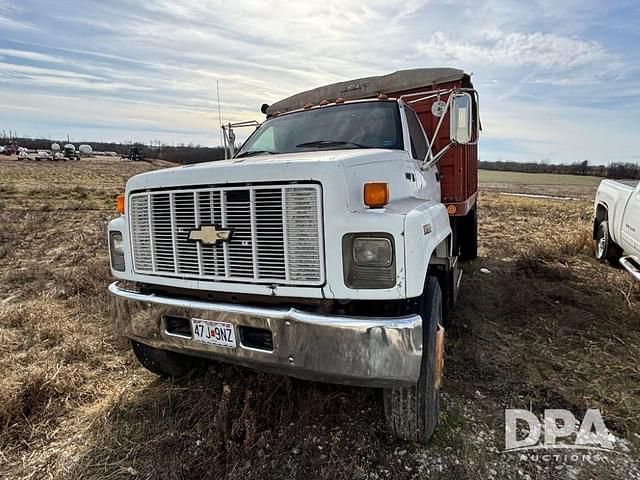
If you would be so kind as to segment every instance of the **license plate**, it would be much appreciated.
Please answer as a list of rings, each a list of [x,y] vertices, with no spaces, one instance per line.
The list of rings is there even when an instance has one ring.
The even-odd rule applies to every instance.
[[[233,325],[229,323],[198,319],[193,318],[192,321],[192,325],[193,339],[199,342],[223,347],[232,348],[236,347],[235,331]]]

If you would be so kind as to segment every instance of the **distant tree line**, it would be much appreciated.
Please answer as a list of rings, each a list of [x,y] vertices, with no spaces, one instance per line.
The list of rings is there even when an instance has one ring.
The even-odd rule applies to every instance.
[[[590,165],[587,160],[568,164],[553,164],[537,162],[493,161],[479,161],[479,167],[486,170],[511,171],[530,173],[549,173],[594,176],[615,179],[640,179],[640,165],[632,163],[612,163],[608,165]]]
[[[81,144],[87,144],[91,146],[94,151],[112,151],[123,156],[128,156],[132,147],[137,146],[143,158],[160,159],[183,164],[197,163],[224,159],[225,156],[223,147],[209,147],[193,144],[186,145],[182,144],[172,145],[163,144],[159,142],[153,142],[149,144],[135,143],[91,142],[81,142],[71,142],[77,147]],[[26,148],[38,150],[49,150],[54,142],[62,146],[68,142],[64,140],[21,138],[15,138],[5,139],[5,143],[13,143]]]

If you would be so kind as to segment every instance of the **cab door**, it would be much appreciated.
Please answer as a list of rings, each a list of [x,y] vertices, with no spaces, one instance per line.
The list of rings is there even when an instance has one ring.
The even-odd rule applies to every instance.
[[[640,255],[640,183],[631,196],[626,206],[622,220],[622,229],[621,227],[622,237],[623,249],[629,253]]]

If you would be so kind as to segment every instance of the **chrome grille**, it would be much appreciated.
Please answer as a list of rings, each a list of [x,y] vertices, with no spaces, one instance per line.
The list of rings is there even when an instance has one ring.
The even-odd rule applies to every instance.
[[[134,269],[137,273],[213,280],[300,285],[318,285],[324,282],[320,186],[313,184],[295,185],[227,187],[180,190],[166,190],[131,194],[129,198],[129,213]],[[230,241],[209,245],[189,240],[190,231],[203,226],[214,226],[233,231]]]

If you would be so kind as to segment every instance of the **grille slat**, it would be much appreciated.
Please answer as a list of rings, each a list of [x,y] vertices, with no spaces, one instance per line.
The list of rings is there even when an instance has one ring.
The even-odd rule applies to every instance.
[[[129,214],[135,271],[143,274],[224,281],[238,281],[250,283],[305,285],[319,285],[324,281],[321,212],[321,191],[319,185],[309,184],[297,185],[226,187],[135,193],[130,196],[130,209]],[[232,229],[231,240],[212,245],[189,240],[190,231],[203,226]]]

